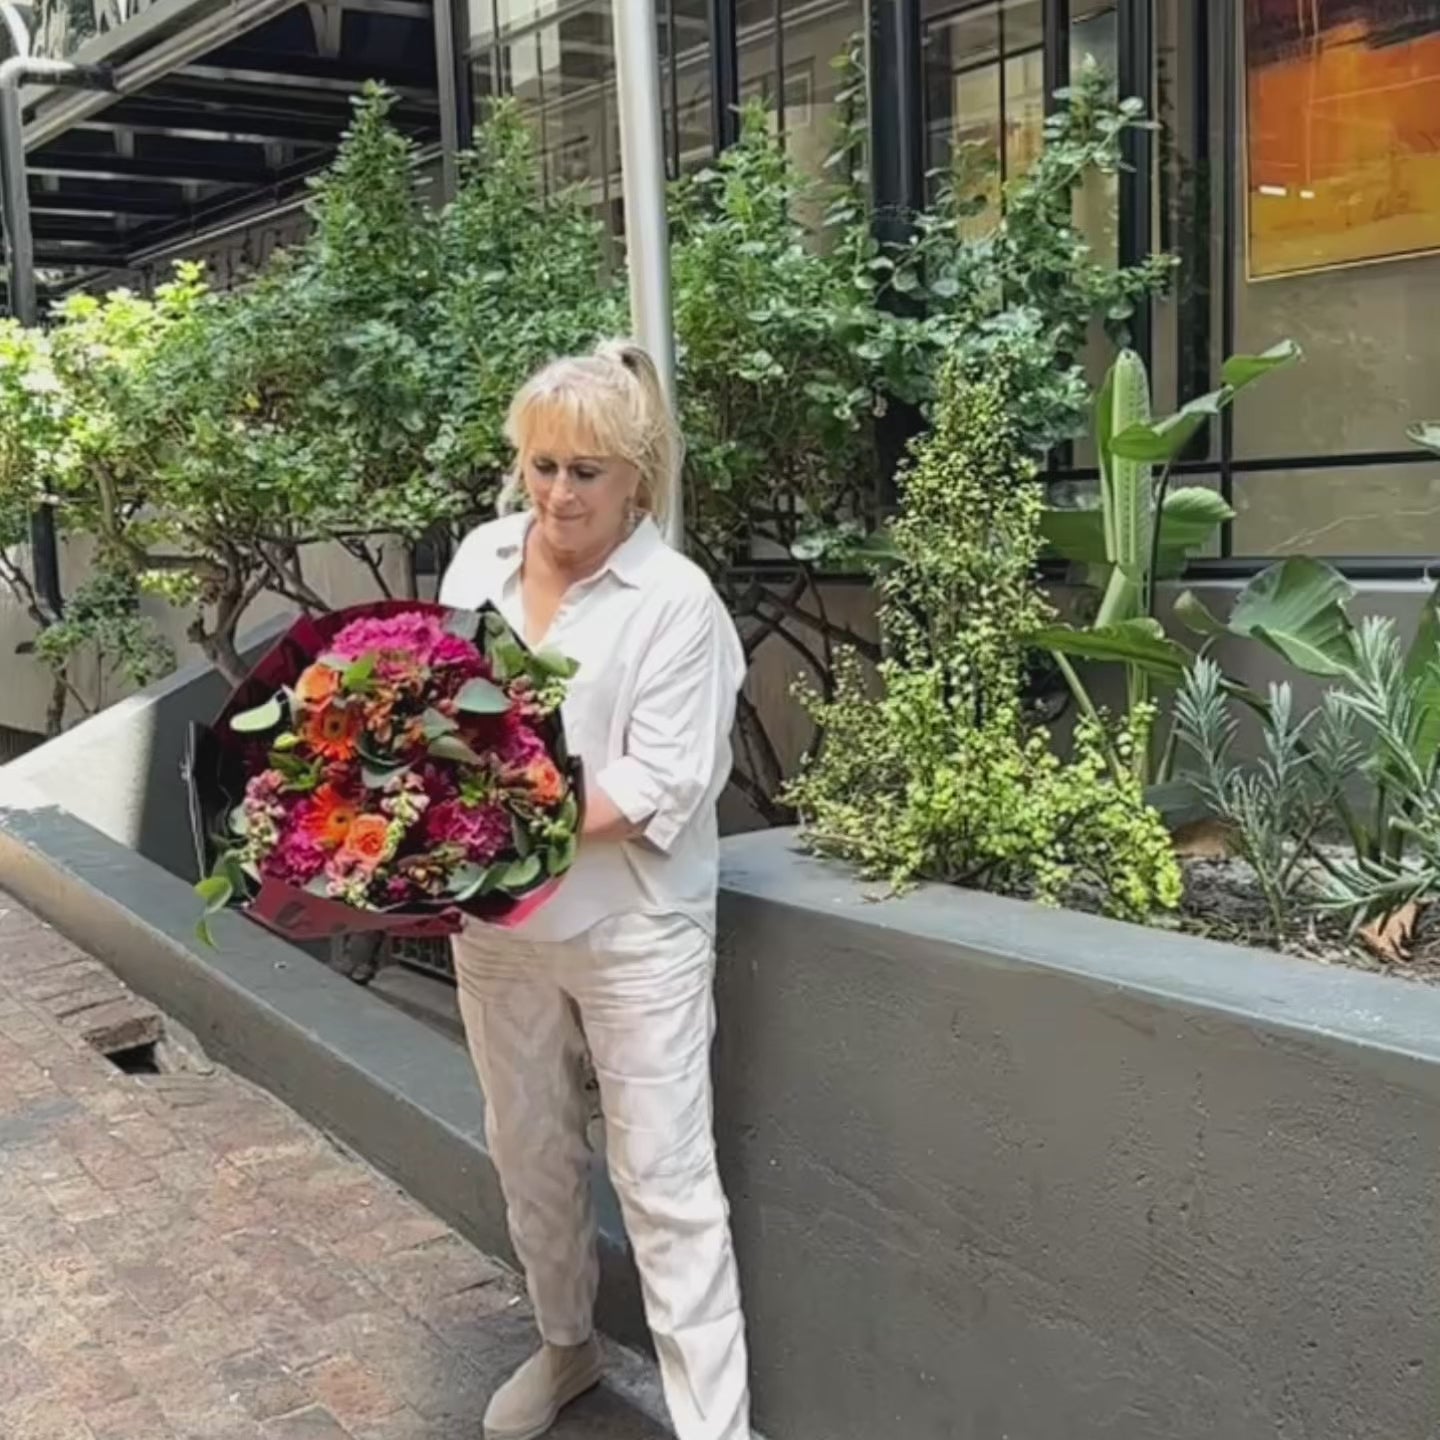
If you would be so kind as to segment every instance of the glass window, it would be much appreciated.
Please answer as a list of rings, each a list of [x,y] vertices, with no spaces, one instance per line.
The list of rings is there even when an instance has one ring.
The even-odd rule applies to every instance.
[[[807,174],[820,179],[835,139],[835,99],[840,83],[834,62],[845,54],[864,23],[863,4],[856,0],[781,0],[757,0],[749,5],[742,1],[737,8],[740,93],[741,103],[759,100],[769,113],[772,132],[783,136],[787,150]],[[777,10],[782,20],[778,36],[775,23]]]
[[[994,207],[1005,181],[1024,172],[1040,152],[1046,107],[1042,0],[986,0],[957,11],[934,3],[927,7],[923,36],[925,74],[927,166],[937,184],[948,174],[959,179],[967,193],[988,195],[993,207],[974,220],[977,231],[994,223]],[[1088,54],[1113,74],[1115,55],[1115,16],[1113,3],[1073,11],[1071,49],[1072,65],[1078,66]],[[1095,213],[1095,236],[1107,225],[1113,230],[1114,188],[1112,183],[1082,202]]]
[[[1425,180],[1440,153],[1421,117],[1440,78],[1440,4],[1408,7],[1405,23],[1354,17],[1350,10],[1249,1],[1236,7],[1235,49],[1228,57],[1218,42],[1223,24],[1215,8],[1165,0],[1157,8],[1157,245],[1179,257],[1173,296],[1157,309],[1152,365],[1160,404],[1213,386],[1226,351],[1257,351],[1290,337],[1306,352],[1302,363],[1266,378],[1236,401],[1228,449],[1218,426],[1211,426],[1210,455],[1220,461],[1236,511],[1231,553],[1259,557],[1279,554],[1432,556],[1440,550],[1440,462],[1395,463],[1390,456],[1409,453],[1405,428],[1440,411],[1431,377],[1440,361],[1440,336],[1426,320],[1440,289],[1440,255],[1415,254],[1415,237],[1437,222]]]

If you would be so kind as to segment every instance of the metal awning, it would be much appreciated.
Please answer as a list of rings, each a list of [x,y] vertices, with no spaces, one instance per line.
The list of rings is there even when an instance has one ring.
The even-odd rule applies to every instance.
[[[327,165],[351,116],[351,102],[368,80],[382,81],[397,95],[394,123],[423,144],[440,138],[441,121],[432,0],[160,0],[113,29],[84,41],[68,59],[113,70],[114,94],[27,88],[25,138],[34,246],[43,292],[52,296],[159,257],[228,224],[294,203],[308,178]]]

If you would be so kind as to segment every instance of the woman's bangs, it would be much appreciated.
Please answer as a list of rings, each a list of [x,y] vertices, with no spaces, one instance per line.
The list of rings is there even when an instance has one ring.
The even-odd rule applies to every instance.
[[[599,398],[585,390],[562,385],[528,398],[515,415],[514,440],[520,453],[527,455],[539,452],[564,456],[583,455],[598,459],[626,459],[626,450],[612,408],[597,402]]]

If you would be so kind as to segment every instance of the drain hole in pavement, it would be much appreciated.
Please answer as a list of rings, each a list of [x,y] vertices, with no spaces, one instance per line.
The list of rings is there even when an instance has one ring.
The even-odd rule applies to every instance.
[[[104,1057],[121,1072],[131,1075],[157,1075],[162,1073],[156,1053],[156,1042],[153,1041],[110,1052]]]

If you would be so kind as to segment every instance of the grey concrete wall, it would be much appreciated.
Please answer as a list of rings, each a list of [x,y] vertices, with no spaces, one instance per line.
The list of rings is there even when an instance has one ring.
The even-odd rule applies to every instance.
[[[718,1115],[755,1345],[756,1405],[769,1430],[787,1440],[865,1440],[893,1436],[981,1440],[1429,1440],[1440,1433],[1440,1253],[1433,1232],[1440,1181],[1440,991],[961,891],[937,888],[877,904],[842,872],[799,857],[783,831],[728,841],[722,898]]]

